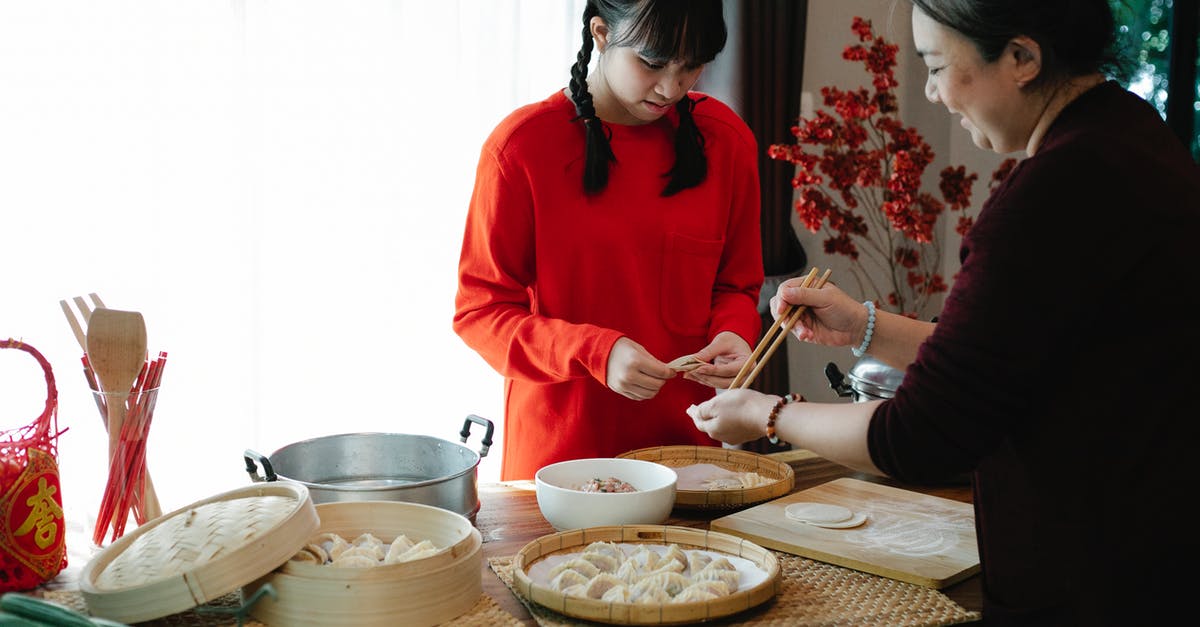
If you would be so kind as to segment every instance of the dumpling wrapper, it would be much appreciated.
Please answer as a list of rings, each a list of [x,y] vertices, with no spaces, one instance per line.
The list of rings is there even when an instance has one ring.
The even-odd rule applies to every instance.
[[[345,552],[337,559],[330,563],[330,566],[341,568],[362,568],[379,566],[380,562],[362,554],[356,554],[352,553],[353,549]]]
[[[678,372],[688,372],[704,365],[708,365],[708,363],[698,359],[693,355],[685,355],[669,362],[667,366]]]

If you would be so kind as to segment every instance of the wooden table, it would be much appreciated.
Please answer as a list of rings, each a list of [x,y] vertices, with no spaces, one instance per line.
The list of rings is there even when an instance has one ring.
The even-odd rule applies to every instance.
[[[479,485],[481,507],[474,522],[483,536],[483,590],[504,609],[527,625],[537,625],[528,611],[488,566],[487,558],[513,556],[531,540],[556,532],[538,510],[534,486],[531,481],[487,483]],[[959,484],[931,487],[904,485],[891,480],[856,472],[803,450],[775,453],[770,456],[790,464],[795,471],[795,491],[807,489],[844,476],[889,485],[964,502],[972,502],[969,485]],[[940,591],[969,611],[982,611],[980,577],[976,575]],[[707,528],[711,520],[730,512],[687,512],[675,511],[666,524],[697,528]]]

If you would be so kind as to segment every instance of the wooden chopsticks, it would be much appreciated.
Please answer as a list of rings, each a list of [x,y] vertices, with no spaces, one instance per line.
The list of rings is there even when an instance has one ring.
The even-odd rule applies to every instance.
[[[730,389],[743,389],[749,387],[778,347],[785,341],[788,334],[797,322],[806,307],[790,305],[774,322],[747,360],[730,385]],[[815,266],[804,279],[801,287],[821,288],[827,281],[831,273],[828,268],[818,279],[817,274],[818,270]],[[763,356],[764,348],[768,349]]]

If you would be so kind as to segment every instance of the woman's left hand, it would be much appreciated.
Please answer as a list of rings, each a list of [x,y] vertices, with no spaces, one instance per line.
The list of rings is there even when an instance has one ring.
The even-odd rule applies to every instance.
[[[727,388],[750,355],[751,349],[745,340],[735,333],[726,331],[718,334],[709,345],[695,353],[695,357],[707,364],[685,373],[684,378],[717,388]]]
[[[738,389],[724,392],[705,402],[688,408],[687,413],[693,420],[697,428],[714,439],[730,444],[741,444],[765,436],[767,417],[780,397],[763,394],[757,391],[748,389]]]

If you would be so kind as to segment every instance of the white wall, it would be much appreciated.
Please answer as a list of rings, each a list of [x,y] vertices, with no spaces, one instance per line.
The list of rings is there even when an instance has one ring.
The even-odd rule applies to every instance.
[[[930,103],[924,96],[926,65],[914,54],[911,33],[911,5],[903,0],[809,0],[803,81],[804,90],[813,94],[813,106],[821,109],[820,88],[829,84],[845,89],[869,86],[869,77],[860,63],[842,59],[842,49],[858,41],[849,28],[854,16],[871,20],[876,34],[900,46],[896,75],[900,84],[897,90],[901,121],[918,129],[935,152],[936,158],[925,173],[925,187],[937,195],[938,172],[948,165],[963,165],[980,176],[971,199],[976,215],[987,194],[986,184],[1002,157],[975,147],[966,132],[947,113],[943,106]],[[825,364],[835,361],[845,373],[856,361],[848,349],[802,344],[791,337],[788,352],[792,390],[803,394],[811,400],[837,400],[824,375]],[[811,233],[794,219],[794,226],[808,256],[809,266],[833,269],[832,279],[849,276],[848,257],[826,255],[823,251],[823,235]],[[953,229],[957,216],[943,216],[940,225],[944,230],[943,275],[949,283],[958,265],[959,238]]]

